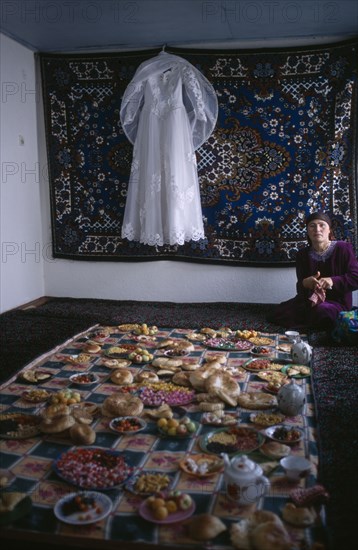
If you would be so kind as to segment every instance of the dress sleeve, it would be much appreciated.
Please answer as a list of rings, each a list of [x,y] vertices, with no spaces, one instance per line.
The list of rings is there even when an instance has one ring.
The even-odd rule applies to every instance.
[[[342,274],[334,275],[331,277],[333,282],[333,287],[336,292],[341,293],[350,292],[358,289],[358,262],[352,246],[350,243],[345,242],[340,244],[339,248],[337,248],[336,263],[335,271]]]
[[[192,133],[194,149],[198,149],[211,135],[215,127],[218,114],[218,103],[216,94],[213,87],[203,74],[190,64],[182,64],[183,98],[190,124]]]
[[[131,143],[134,144],[137,132],[140,114],[144,99],[144,88],[145,84],[144,81],[138,82],[132,81],[126,89],[122,99],[120,114],[121,122],[124,132]]]

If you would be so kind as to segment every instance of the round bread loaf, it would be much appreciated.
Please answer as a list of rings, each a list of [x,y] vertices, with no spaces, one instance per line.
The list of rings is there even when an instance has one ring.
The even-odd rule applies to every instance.
[[[41,413],[44,418],[51,418],[57,416],[66,415],[70,415],[71,411],[70,407],[64,404],[58,403],[60,404],[52,404],[45,408]]]
[[[144,370],[136,375],[134,380],[136,381],[134,382],[143,382],[141,381],[155,382],[159,381],[159,378],[157,374],[151,371],[146,371]]]
[[[191,384],[189,378],[189,373],[185,372],[177,372],[179,373],[175,373],[172,379],[172,382],[180,386],[189,387],[191,387]]]
[[[315,520],[315,515],[313,511],[308,508],[304,507],[296,507],[294,503],[288,502],[290,503],[286,503],[282,510],[282,516],[284,520],[293,525],[301,527],[307,527],[313,524]]]
[[[276,406],[277,406],[277,400],[275,396],[270,395],[263,392],[244,392],[239,395],[237,399],[240,406],[244,408],[262,410]]]
[[[89,343],[87,344],[86,344],[84,348],[83,348],[86,353],[98,353],[100,350],[101,352],[101,346],[98,344],[93,343]]]
[[[91,445],[95,442],[96,438],[96,434],[94,430],[88,425],[84,424],[75,423],[70,429],[69,431],[71,439],[76,445]]]
[[[252,530],[250,538],[254,548],[258,550],[290,550],[292,547],[292,540],[283,525],[275,521],[267,521],[260,524]]]
[[[63,415],[59,416],[45,418],[43,420],[39,426],[40,431],[44,433],[60,433],[66,430],[71,427],[75,423],[75,419],[70,415]]]
[[[90,425],[93,421],[93,417],[85,408],[79,407],[74,407],[72,410],[72,415],[77,423],[81,424],[85,424]]]
[[[265,455],[271,458],[282,458],[289,455],[291,451],[290,447],[287,445],[274,441],[270,441],[265,443],[260,447],[260,451]]]
[[[102,415],[113,418],[117,416],[140,416],[143,410],[143,402],[137,397],[128,394],[120,393],[116,393],[106,398],[102,406]]]
[[[205,513],[194,516],[187,524],[188,532],[190,537],[196,540],[203,541],[211,540],[227,529],[226,525],[222,521],[221,519],[216,516],[212,515],[208,513]]]
[[[133,382],[133,375],[132,373],[129,369],[121,368],[113,371],[110,378],[113,383],[119,385],[129,384]]]

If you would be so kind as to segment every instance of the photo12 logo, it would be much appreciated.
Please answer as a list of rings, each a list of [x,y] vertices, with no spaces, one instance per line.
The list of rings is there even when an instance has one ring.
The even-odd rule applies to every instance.
[[[274,24],[313,23],[334,23],[340,20],[340,11],[341,7],[339,2],[328,2],[324,0],[318,0],[310,2],[279,0],[266,1],[226,0],[204,0],[202,3],[202,18],[203,22],[207,22],[216,20],[219,22],[238,22],[250,24]]]
[[[1,261],[3,264],[17,262],[25,263],[32,262],[36,263],[45,262],[56,262],[52,255],[52,243],[41,244],[40,242],[29,243],[23,242],[5,241],[1,243]]]
[[[110,0],[68,0],[43,2],[39,0],[6,0],[1,2],[1,21],[4,25],[8,22],[15,19],[23,23],[37,23],[41,24],[45,23],[52,24],[60,22],[64,25],[69,25],[84,22],[91,24],[103,23],[111,21],[131,24],[139,22],[139,4],[134,1]]]

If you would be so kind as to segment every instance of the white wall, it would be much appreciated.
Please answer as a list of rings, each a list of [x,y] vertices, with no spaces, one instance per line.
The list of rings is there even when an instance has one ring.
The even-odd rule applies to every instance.
[[[10,309],[44,295],[44,278],[42,252],[42,228],[40,198],[40,182],[37,143],[35,76],[33,53],[16,42],[0,34],[1,62],[1,101],[0,105],[1,125],[1,186],[0,190],[1,202],[0,230],[1,234],[1,285],[0,302],[1,312]]]

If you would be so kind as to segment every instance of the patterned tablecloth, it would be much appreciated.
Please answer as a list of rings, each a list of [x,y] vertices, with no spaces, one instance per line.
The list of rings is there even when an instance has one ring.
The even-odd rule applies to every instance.
[[[60,498],[77,489],[57,476],[53,469],[54,460],[62,453],[75,447],[68,437],[61,435],[40,435],[25,439],[1,439],[1,467],[12,479],[6,490],[26,492],[32,499],[32,507],[28,514],[2,528],[3,535],[10,536],[16,531],[16,536],[35,537],[40,541],[50,535],[60,543],[63,537],[74,537],[84,543],[90,540],[103,550],[114,542],[121,543],[121,549],[127,543],[135,543],[142,547],[144,543],[188,548],[202,544],[189,538],[184,522],[160,525],[148,521],[139,515],[138,509],[144,498],[124,489],[112,489],[105,492],[113,502],[112,512],[103,520],[89,525],[73,526],[59,521],[54,514],[54,505]],[[154,470],[168,474],[173,479],[173,488],[191,494],[196,506],[195,514],[209,512],[221,518],[227,526],[252,513],[254,506],[240,507],[226,497],[223,472],[202,479],[190,476],[178,468],[179,461],[189,453],[202,452],[200,442],[203,435],[216,428],[201,423],[203,413],[198,410],[198,405],[195,401],[185,406],[186,414],[199,423],[198,430],[193,436],[181,439],[159,436],[155,420],[147,419],[147,428],[137,434],[123,435],[110,431],[108,418],[98,416],[93,425],[96,432],[95,446],[123,452],[126,459],[137,471]],[[89,362],[83,366],[75,365],[68,359],[80,353],[96,326],[70,340],[28,365],[25,369],[40,367],[54,374],[51,378],[38,386],[51,392],[74,386],[68,378],[76,372],[91,372],[99,377],[98,383],[78,388],[83,400],[99,404],[107,397],[120,389],[110,381],[112,370],[103,365],[104,353],[109,347],[125,343],[136,344],[132,334],[120,332],[116,327],[111,327],[111,334],[102,345],[101,352],[91,355]],[[280,515],[283,505],[287,502],[290,491],[295,487],[315,485],[318,461],[316,444],[314,407],[309,377],[297,381],[305,389],[306,401],[302,415],[285,419],[285,423],[300,427],[305,435],[300,442],[292,446],[291,454],[306,456],[312,463],[310,476],[295,483],[289,482],[279,464],[270,475],[271,486],[268,494],[257,503],[257,507],[273,511]],[[214,355],[225,355],[229,366],[233,368],[242,391],[261,391],[267,383],[239,366],[252,358],[249,352],[217,351],[195,342],[194,349],[186,359],[202,362]],[[37,413],[46,405],[27,402],[22,397],[23,391],[33,387],[15,377],[1,387],[1,412],[26,412]],[[311,529],[288,528],[298,548],[309,548],[312,542],[325,536],[321,521]],[[157,356],[163,355],[162,351],[156,348],[157,343],[165,339],[182,340],[191,330],[163,329],[158,332],[150,350]],[[228,529],[210,542],[210,548],[231,548]],[[269,335],[275,342],[275,358],[289,361],[289,355],[278,349],[285,337],[277,335]],[[255,426],[249,418],[253,411],[238,407],[240,425]],[[256,462],[272,461],[256,450],[251,456]],[[135,373],[149,365],[132,365],[128,367]]]

